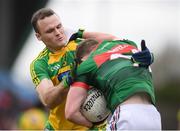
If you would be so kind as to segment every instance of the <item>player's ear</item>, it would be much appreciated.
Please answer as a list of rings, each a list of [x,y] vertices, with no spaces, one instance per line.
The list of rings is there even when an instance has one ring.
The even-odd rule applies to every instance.
[[[81,59],[82,62],[86,60],[87,59],[89,55],[88,54],[86,55],[82,58]]]
[[[84,56],[81,60],[81,62],[85,61],[85,60]]]
[[[41,39],[41,35],[39,33],[35,33],[36,36],[39,41],[43,40]]]

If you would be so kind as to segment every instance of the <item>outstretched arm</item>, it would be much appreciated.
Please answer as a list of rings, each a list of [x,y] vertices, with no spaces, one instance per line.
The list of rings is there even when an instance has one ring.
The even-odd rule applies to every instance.
[[[69,41],[76,40],[74,39],[81,38],[86,39],[91,38],[96,40],[101,43],[103,40],[115,40],[119,39],[119,38],[113,35],[107,33],[97,32],[89,32],[82,30],[84,29],[79,29],[78,32],[75,33],[71,35],[71,38],[70,36]]]
[[[92,127],[93,124],[89,121],[81,114],[80,109],[81,106],[85,99],[86,99],[87,95],[87,90],[81,87],[75,87],[71,86],[70,90],[69,90],[66,103],[65,112],[66,119],[74,123],[88,127]]]
[[[115,40],[119,39],[119,38],[113,35],[105,33],[97,32],[84,32],[83,34],[83,38],[88,39],[86,38],[91,38],[95,39],[99,42],[102,42],[104,40]]]

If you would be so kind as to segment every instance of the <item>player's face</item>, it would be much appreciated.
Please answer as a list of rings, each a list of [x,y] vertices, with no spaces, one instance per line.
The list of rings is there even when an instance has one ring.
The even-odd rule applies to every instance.
[[[52,51],[54,52],[60,49],[66,44],[67,40],[67,38],[65,34],[64,27],[63,27],[59,17],[58,16],[54,14],[55,15],[52,15],[41,20],[38,20],[37,24],[38,30],[39,28],[39,33],[36,33],[37,38],[42,41],[43,41],[46,46]]]

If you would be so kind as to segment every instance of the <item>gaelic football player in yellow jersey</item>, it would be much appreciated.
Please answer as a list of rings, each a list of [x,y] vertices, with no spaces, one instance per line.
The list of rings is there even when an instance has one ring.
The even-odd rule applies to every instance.
[[[39,54],[37,58],[33,60],[31,64],[30,69],[32,80],[36,87],[36,90],[38,94],[40,99],[44,106],[50,109],[48,120],[45,126],[45,129],[50,130],[86,130],[89,128],[72,123],[65,119],[65,106],[66,98],[69,86],[73,80],[74,69],[76,68],[75,57],[75,52],[78,41],[76,38],[94,38],[99,41],[101,41],[105,39],[109,40],[114,39],[114,36],[108,34],[96,32],[83,32],[83,30],[79,30],[78,32],[73,34],[69,41],[65,33],[64,28],[59,17],[52,9],[46,8],[42,8],[35,12],[32,17],[31,22],[33,27],[35,31],[35,34],[38,40],[42,41],[47,47]]]

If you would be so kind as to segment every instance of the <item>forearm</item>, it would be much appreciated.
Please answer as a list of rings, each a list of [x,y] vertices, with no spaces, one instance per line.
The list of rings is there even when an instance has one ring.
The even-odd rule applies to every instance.
[[[67,117],[68,120],[79,125],[85,126],[90,128],[94,125],[89,121],[80,113],[82,112],[77,112],[75,113],[70,117]]]
[[[39,95],[42,102],[45,106],[49,108],[53,108],[60,104],[63,101],[67,94],[68,90],[69,89],[64,89],[63,85],[64,84],[60,83],[56,86],[53,86],[53,84],[49,83],[46,81],[44,82],[42,82],[40,86],[37,89]],[[45,85],[47,86],[44,86]]]
[[[81,114],[80,109],[81,106],[85,99],[86,99],[87,95],[87,90],[79,87],[71,87],[68,93],[66,104],[65,111],[66,120],[67,118],[68,120],[80,125],[86,126],[87,127],[91,127],[92,125],[93,124],[89,121]]]
[[[68,40],[70,41],[74,40],[78,38],[88,39],[91,38],[96,40],[100,42],[102,42],[104,40],[118,40],[119,38],[113,35],[105,33],[99,32],[87,32],[81,29],[79,29],[78,32],[75,33],[71,35],[70,39]]]
[[[63,85],[61,84],[58,85],[52,88],[47,92],[46,97],[46,103],[47,103],[49,108],[53,108],[62,103],[67,95],[68,89],[64,89]]]
[[[84,39],[90,38],[97,39],[95,40],[102,42],[100,41],[107,40],[114,40],[119,38],[115,36],[110,34],[98,32],[88,32],[84,31],[83,36]]]

